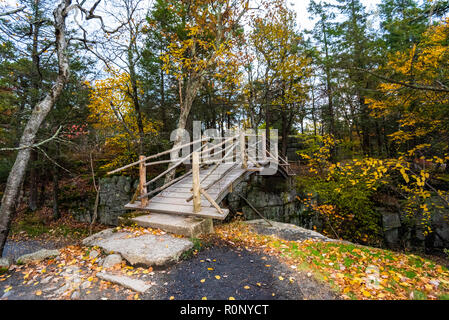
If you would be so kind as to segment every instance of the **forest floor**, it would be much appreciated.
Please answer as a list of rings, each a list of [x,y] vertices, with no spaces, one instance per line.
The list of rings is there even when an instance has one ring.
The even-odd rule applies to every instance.
[[[449,271],[438,263],[412,254],[406,254],[342,242],[333,242],[316,239],[288,240],[273,235],[261,234],[241,221],[216,226],[216,233],[197,240],[193,249],[178,262],[169,266],[157,268],[131,267],[124,262],[107,271],[143,281],[151,287],[143,294],[97,278],[97,273],[103,271],[96,257],[90,258],[90,248],[81,245],[77,230],[74,236],[46,236],[42,234],[32,238],[17,229],[8,243],[5,253],[12,257],[42,248],[61,248],[59,256],[42,262],[11,266],[9,270],[0,275],[0,299],[6,300],[25,299],[29,300],[68,299],[106,300],[113,299],[127,300],[220,299],[257,300],[280,299],[442,299],[449,299]],[[46,230],[49,235],[57,233]],[[102,230],[101,225],[94,230]],[[55,225],[51,230],[60,228]]]
[[[320,283],[309,274],[299,272],[282,263],[275,257],[248,249],[233,246],[219,239],[209,240],[207,247],[183,259],[178,263],[161,268],[134,268],[123,264],[116,267],[112,272],[144,281],[152,286],[143,295],[100,279],[95,276],[102,268],[93,261],[88,259],[88,249],[77,246],[63,247],[61,256],[41,263],[13,266],[8,273],[0,274],[0,285],[3,290],[1,298],[5,300],[23,299],[28,300],[64,299],[109,300],[115,299],[124,300],[166,300],[180,299],[194,300],[209,299],[226,300],[230,299],[243,300],[266,300],[279,299],[283,300],[322,299],[339,299],[339,294],[329,287]],[[35,250],[37,241],[33,241],[32,245]],[[47,249],[49,243],[42,243]]]

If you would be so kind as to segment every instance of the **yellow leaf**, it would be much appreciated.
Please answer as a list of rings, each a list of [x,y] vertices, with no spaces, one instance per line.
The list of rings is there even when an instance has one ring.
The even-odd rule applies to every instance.
[[[213,271],[215,269],[211,268],[208,268],[209,271]]]
[[[200,282],[203,283],[205,282],[205,279],[201,279]]]
[[[371,294],[367,291],[366,290],[362,290],[362,294],[366,297],[371,297]]]
[[[37,290],[39,291],[36,291],[35,295],[39,296],[42,295],[42,291],[41,290]]]
[[[231,296],[231,297],[228,298],[228,300],[235,300],[235,298]]]
[[[281,281],[285,279],[281,276],[279,276],[279,280],[281,280]]]
[[[171,297],[168,299],[173,300],[175,299],[174,296],[169,296]]]
[[[218,281],[221,277],[219,275],[215,275],[215,277]]]
[[[202,297],[202,300],[207,300],[207,297]]]
[[[246,286],[245,284],[244,289],[249,290],[250,288],[247,284]]]
[[[407,184],[409,182],[409,178],[405,171],[405,168],[401,168],[400,170],[400,174],[401,173],[403,177]]]

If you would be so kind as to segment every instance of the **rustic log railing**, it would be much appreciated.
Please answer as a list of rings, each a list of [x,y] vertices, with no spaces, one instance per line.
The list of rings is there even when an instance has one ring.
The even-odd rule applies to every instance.
[[[139,186],[131,203],[138,199],[142,208],[145,208],[149,203],[149,197],[161,192],[192,174],[192,196],[187,199],[186,202],[193,201],[193,212],[197,213],[201,211],[201,195],[222,215],[223,211],[212,197],[209,195],[208,190],[221,181],[228,173],[239,165],[243,169],[251,171],[255,171],[268,161],[278,163],[278,159],[268,151],[266,137],[264,131],[259,135],[246,134],[243,130],[239,134],[229,137],[222,138],[210,137],[203,137],[195,141],[146,157],[141,155],[137,161],[107,173],[113,174],[137,165],[139,166]],[[184,174],[153,190],[148,193],[147,187],[171,172],[187,161],[191,161],[192,168]],[[155,159],[160,157],[191,146],[193,146],[193,151],[187,155],[174,161],[172,160],[163,160],[148,162],[148,160]],[[164,171],[149,181],[147,181],[147,167],[154,165],[164,164],[170,163],[169,167]],[[206,185],[204,183],[216,170],[223,163],[232,164],[229,168],[219,173],[217,177],[211,182]],[[214,165],[207,175],[200,179],[200,171],[202,167],[212,165]],[[210,139],[215,140],[223,139],[223,141],[212,145],[208,143]],[[256,141],[250,145],[249,137],[257,137]],[[249,169],[249,163],[253,164],[253,169]]]

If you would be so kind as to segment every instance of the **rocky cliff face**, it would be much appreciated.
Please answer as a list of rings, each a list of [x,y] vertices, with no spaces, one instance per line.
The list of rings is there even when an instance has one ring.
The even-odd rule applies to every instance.
[[[242,212],[247,220],[261,218],[240,195],[247,199],[249,203],[253,206],[262,214],[264,218],[280,222],[291,223],[311,230],[316,225],[319,229],[323,222],[317,214],[310,214],[296,198],[296,196],[304,197],[296,192],[293,177],[291,181],[275,176],[261,176],[253,175],[246,180],[238,184],[225,200],[226,204],[233,212]],[[382,216],[382,227],[385,245],[394,248],[414,247],[419,248],[449,248],[449,227],[448,214],[443,209],[433,213],[431,222],[433,232],[425,238],[419,218],[415,221],[411,221],[402,214],[399,209],[395,210],[380,208],[376,208]],[[435,202],[439,199],[430,199]]]
[[[132,199],[133,193],[136,187],[134,182],[130,177],[120,176],[114,176],[110,178],[104,178],[100,180],[101,189],[100,190],[100,197],[98,211],[98,221],[103,224],[110,225],[118,225],[118,217],[126,213],[128,211],[123,207]]]
[[[245,181],[239,183],[227,197],[227,205],[233,211],[238,211],[243,213],[246,219],[259,219],[260,217],[250,206],[246,200],[262,214],[267,219],[283,222],[298,224],[300,220],[299,217],[301,210],[301,205],[296,199],[296,191],[292,181],[280,177],[272,176],[263,176],[253,175]]]
[[[118,217],[126,213],[127,212],[124,206],[126,204],[132,199],[133,193],[137,186],[137,181],[133,181],[130,177],[120,176],[113,176],[100,179],[100,195],[99,200],[97,222],[107,225],[118,225]],[[96,194],[92,194],[87,197],[81,197],[78,199],[74,199],[70,207],[71,214],[78,220],[84,222],[91,222],[93,216]]]

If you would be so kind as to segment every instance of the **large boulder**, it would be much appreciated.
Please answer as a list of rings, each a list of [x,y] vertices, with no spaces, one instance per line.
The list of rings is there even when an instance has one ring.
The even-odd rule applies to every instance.
[[[122,262],[122,257],[118,254],[109,254],[104,260],[102,264],[102,267],[107,269],[110,268],[114,267],[115,265],[123,263]]]
[[[175,237],[168,234],[161,235],[147,234],[139,236],[135,236],[128,232],[114,232],[109,229],[85,239],[82,244],[93,246],[97,246],[108,252],[118,253],[132,265],[155,266],[162,266],[172,262],[176,262],[180,258],[181,254],[193,247],[193,243],[189,240],[184,238]]]
[[[39,262],[44,260],[48,258],[58,257],[60,253],[59,250],[53,250],[43,249],[32,253],[23,255],[16,259],[17,264],[26,264],[32,262]]]
[[[11,264],[11,260],[8,258],[0,258],[0,270],[3,269],[7,269],[9,268]]]
[[[118,217],[126,213],[127,212],[123,205],[127,204],[131,200],[133,191],[133,185],[135,184],[130,177],[120,176],[114,176],[110,178],[108,177],[100,180],[100,186],[101,184],[98,212],[98,219],[100,223],[108,225],[118,225]]]
[[[146,292],[151,286],[145,282],[141,280],[137,279],[135,279],[125,276],[121,276],[107,273],[103,272],[100,272],[96,274],[97,277],[103,280],[118,284],[126,288],[142,293]]]

